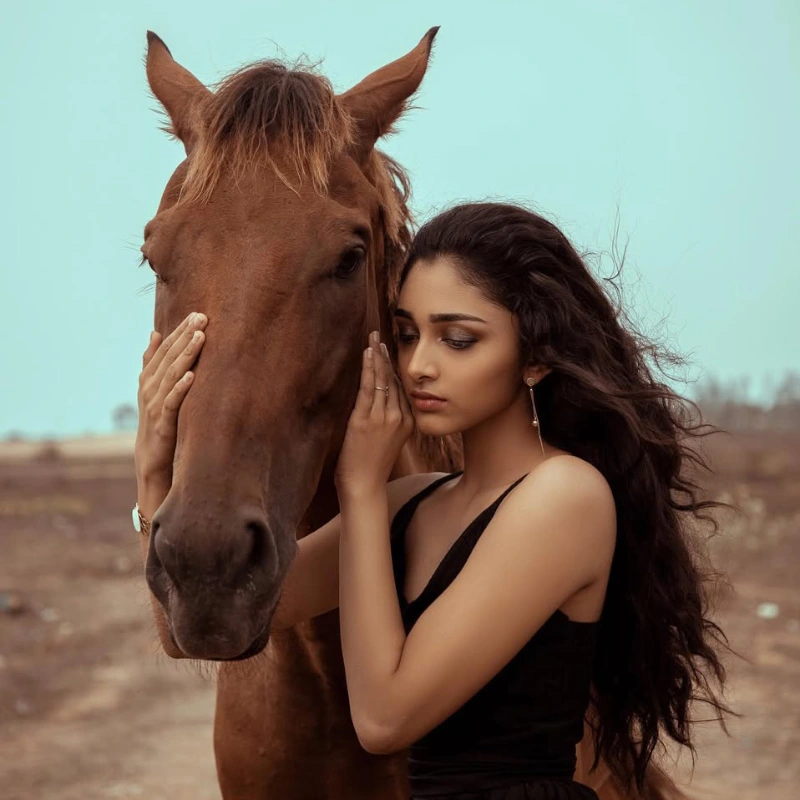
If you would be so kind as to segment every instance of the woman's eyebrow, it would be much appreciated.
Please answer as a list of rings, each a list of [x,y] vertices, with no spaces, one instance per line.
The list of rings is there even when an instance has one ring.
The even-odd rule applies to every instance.
[[[473,321],[488,324],[486,321],[476,316],[458,313],[438,313],[429,315],[429,321],[432,323],[462,321]],[[408,319],[414,321],[413,315],[405,309],[397,308],[394,313],[394,316]]]

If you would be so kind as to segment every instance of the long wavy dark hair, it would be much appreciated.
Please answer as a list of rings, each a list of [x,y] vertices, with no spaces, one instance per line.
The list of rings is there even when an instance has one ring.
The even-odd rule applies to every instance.
[[[595,465],[610,484],[616,503],[618,524],[616,549],[600,624],[594,665],[592,701],[588,716],[594,732],[596,759],[603,756],[620,780],[643,787],[646,767],[665,735],[694,752],[692,705],[705,702],[724,726],[724,714],[733,712],[721,701],[726,672],[720,656],[728,641],[710,616],[715,586],[723,576],[711,569],[697,521],[711,522],[715,533],[720,525],[706,511],[729,504],[701,498],[696,472],[711,468],[688,441],[720,430],[693,419],[699,407],[655,378],[651,367],[685,364],[683,357],[639,333],[622,306],[621,290],[614,281],[623,266],[618,261],[616,274],[603,280],[611,291],[606,290],[557,226],[522,206],[500,203],[467,203],[450,208],[424,224],[416,234],[399,275],[393,302],[414,263],[441,255],[453,256],[465,281],[516,315],[520,340],[520,369],[531,361],[553,370],[537,384],[536,401],[543,432],[550,443]]]

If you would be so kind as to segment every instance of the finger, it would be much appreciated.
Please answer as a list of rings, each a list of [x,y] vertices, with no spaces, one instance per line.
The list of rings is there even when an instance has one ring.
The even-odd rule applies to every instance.
[[[177,353],[174,361],[167,371],[165,378],[167,382],[173,383],[182,378],[186,371],[190,369],[198,357],[205,341],[205,333],[201,330],[188,330],[186,334],[190,338],[184,347],[183,336],[173,347]]]
[[[204,315],[199,315],[197,319],[193,320],[190,315],[165,341],[161,347],[167,348],[154,374],[155,381],[159,386],[165,379],[166,372],[172,367],[176,360],[192,342],[192,337],[195,331],[203,327],[207,321]],[[176,375],[176,369],[172,369],[170,387],[182,375],[185,369],[181,369]]]
[[[164,365],[169,363],[158,386],[157,396],[165,397],[192,366],[196,362],[205,340],[204,331],[188,329],[186,333],[190,338],[188,342],[178,353],[174,360],[170,363],[165,359]],[[178,346],[183,345],[184,335],[173,346],[173,350],[177,350]]]
[[[371,347],[367,347],[362,356],[362,368],[360,386],[353,413],[365,418],[368,417],[373,404],[373,398],[375,391],[374,386],[375,382],[374,373],[374,355]]]
[[[177,416],[181,405],[194,379],[194,373],[188,370],[176,383],[165,398],[162,406],[161,423],[161,427],[160,434],[167,436],[172,436],[177,428]]]
[[[147,379],[154,375],[157,371],[172,342],[185,331],[190,322],[191,313],[165,338],[156,346],[155,352],[148,362],[142,372],[142,378]]]
[[[387,412],[401,412],[398,394],[398,381],[392,365],[387,346],[382,342],[380,346],[381,352],[381,359],[384,365],[384,372],[386,379],[385,385],[389,387],[389,393],[386,399],[385,407]]]
[[[151,331],[150,338],[148,346],[143,355],[143,360],[142,364],[145,368],[154,355],[158,347],[161,340],[161,334],[156,331]]]
[[[386,407],[386,397],[385,388],[387,385],[387,378],[385,362],[379,344],[379,340],[375,336],[374,343],[375,358],[374,356],[375,386],[373,397],[372,412],[378,415],[382,418]]]
[[[148,363],[147,375],[151,375],[155,373],[170,345],[185,329],[189,323],[191,315],[188,315],[165,339],[159,334],[160,341],[153,356]]]

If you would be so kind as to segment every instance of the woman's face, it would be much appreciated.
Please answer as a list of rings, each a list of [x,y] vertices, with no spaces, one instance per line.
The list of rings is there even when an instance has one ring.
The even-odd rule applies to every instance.
[[[519,365],[519,341],[513,314],[509,310],[482,297],[477,289],[463,282],[455,262],[447,256],[438,256],[433,260],[416,262],[409,272],[398,298],[395,322],[399,375],[412,407],[417,427],[425,434],[439,436],[464,431],[509,407],[524,387],[522,370]],[[427,392],[444,399],[443,403],[430,404],[429,409],[417,406],[413,392]]]

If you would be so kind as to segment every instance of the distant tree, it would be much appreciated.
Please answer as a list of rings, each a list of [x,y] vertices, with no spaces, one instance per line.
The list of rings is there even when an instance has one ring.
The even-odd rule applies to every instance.
[[[136,407],[129,403],[125,403],[117,406],[112,413],[114,428],[119,431],[125,431],[136,430],[138,423],[138,413]]]
[[[775,391],[775,404],[778,405],[790,404],[794,402],[800,401],[800,373],[791,370],[783,379]]]
[[[48,463],[56,462],[61,460],[63,455],[58,441],[54,436],[49,436],[42,439],[39,449],[33,457],[37,461]]]
[[[775,390],[775,400],[769,414],[775,419],[776,427],[782,430],[795,430],[800,429],[800,373],[791,370],[784,378]]]
[[[727,430],[800,430],[800,373],[790,370],[779,382],[769,381],[769,390],[772,397],[766,404],[755,403],[749,399],[751,379],[748,375],[723,382],[712,374],[708,374],[697,384],[693,398],[700,407],[706,420]]]

